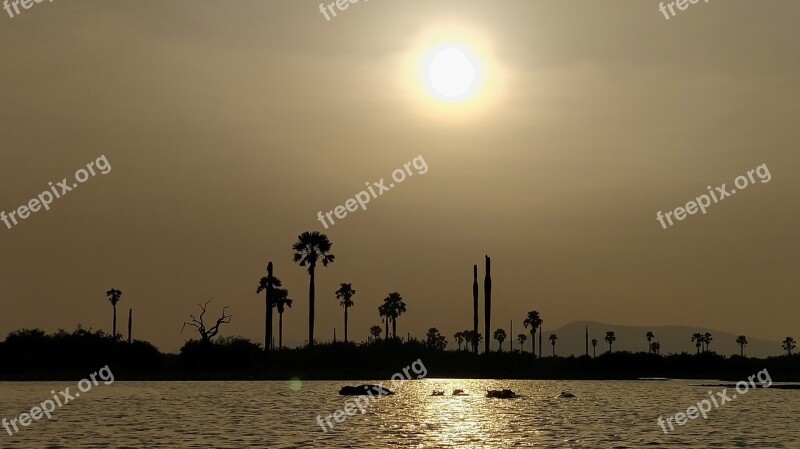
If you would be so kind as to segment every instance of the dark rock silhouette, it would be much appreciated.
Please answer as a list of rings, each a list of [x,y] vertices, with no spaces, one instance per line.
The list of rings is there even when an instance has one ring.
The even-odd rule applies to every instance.
[[[509,389],[504,389],[502,390],[488,390],[486,397],[489,398],[493,398],[508,399],[517,397],[516,393]]]
[[[562,391],[559,395],[558,398],[575,398],[576,396],[574,394],[567,392]]]
[[[339,394],[346,396],[356,396],[367,395],[382,396],[393,395],[395,393],[383,387],[378,385],[364,384],[365,385],[353,386],[345,386],[340,389]]]

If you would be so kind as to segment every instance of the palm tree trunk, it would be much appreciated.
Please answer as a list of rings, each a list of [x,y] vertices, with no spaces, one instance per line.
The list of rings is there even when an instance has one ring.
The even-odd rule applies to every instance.
[[[535,345],[536,340],[535,335],[536,335],[535,332],[533,332],[531,333],[532,337],[532,353],[535,358],[536,354],[536,350]]]
[[[540,357],[543,357],[542,344],[542,329],[540,324],[539,327],[539,349],[538,347],[539,351]]]
[[[113,316],[112,335],[115,339],[117,334],[116,327],[117,317],[116,310],[116,306],[114,303],[113,308]]]
[[[740,356],[743,357],[743,344],[740,344]]]
[[[312,266],[309,272],[310,277],[309,292],[309,320],[308,339],[308,343],[309,347],[314,346],[314,331],[315,309],[315,288],[314,269]]]
[[[488,255],[485,258],[485,277],[484,282],[485,304],[485,333],[486,337],[485,342],[485,352],[490,353],[491,331],[491,319],[492,297],[491,261]]]
[[[394,339],[398,338],[396,336],[396,318],[392,318],[392,338]]]
[[[349,307],[345,306],[344,317],[344,342],[347,343],[348,341],[348,308]]]
[[[132,309],[129,309],[128,326],[128,344],[132,343]]]
[[[282,313],[279,313],[279,345],[278,350],[282,349]]]
[[[478,333],[479,320],[478,315],[479,302],[478,295],[479,297],[478,274],[478,266],[474,264],[473,271],[473,330],[475,335],[479,334]],[[476,341],[472,341],[473,351],[476,355],[478,351],[478,346]]]

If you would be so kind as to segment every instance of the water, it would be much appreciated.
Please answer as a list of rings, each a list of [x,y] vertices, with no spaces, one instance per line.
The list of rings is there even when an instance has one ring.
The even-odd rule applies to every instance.
[[[690,387],[697,381],[517,381],[428,379],[403,383],[395,389],[397,395],[371,402],[365,414],[357,413],[324,433],[316,422],[316,415],[327,416],[354,399],[337,395],[340,386],[363,382],[116,382],[107,386],[101,383],[55,412],[52,419],[37,420],[11,437],[0,427],[0,448],[204,448],[343,448],[366,449],[409,448],[499,448],[638,448],[649,447],[714,448],[800,448],[800,391],[756,389],[711,411],[706,421],[699,417],[665,436],[655,419],[670,416],[708,397],[707,391],[721,388]],[[51,397],[49,391],[69,388],[74,395],[77,385],[59,381],[30,383],[0,383],[0,417],[10,419]],[[510,388],[525,397],[507,400],[484,398],[484,391],[489,389]],[[471,396],[430,397],[432,390],[445,390],[448,396],[455,387],[465,389]],[[572,400],[556,398],[561,391],[569,391],[578,396]]]

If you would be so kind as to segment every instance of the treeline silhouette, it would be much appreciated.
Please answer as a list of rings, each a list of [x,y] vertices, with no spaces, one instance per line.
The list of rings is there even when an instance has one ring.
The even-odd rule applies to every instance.
[[[428,370],[428,377],[535,379],[609,379],[668,378],[739,380],[766,368],[775,381],[800,381],[800,354],[761,359],[738,356],[725,357],[710,351],[693,354],[660,355],[655,353],[607,352],[598,356],[535,357],[529,352],[510,351],[474,354],[469,347],[462,350],[444,350],[437,333],[430,332],[428,340],[372,339],[365,342],[332,342],[298,348],[273,350],[268,361],[262,345],[241,337],[223,337],[212,341],[188,340],[177,355],[160,353],[151,343],[135,340],[130,343],[98,331],[79,328],[72,332],[61,331],[48,335],[39,329],[14,331],[0,345],[0,377],[4,380],[75,380],[108,364],[119,380],[172,380],[331,379],[385,379],[417,359],[422,360]]]

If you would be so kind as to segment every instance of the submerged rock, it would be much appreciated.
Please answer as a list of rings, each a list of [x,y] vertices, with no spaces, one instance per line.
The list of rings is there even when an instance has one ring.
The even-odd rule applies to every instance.
[[[365,384],[366,385],[352,386],[345,386],[340,389],[339,394],[349,396],[356,396],[367,395],[382,396],[393,395],[393,392],[379,385],[375,385]]]

